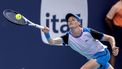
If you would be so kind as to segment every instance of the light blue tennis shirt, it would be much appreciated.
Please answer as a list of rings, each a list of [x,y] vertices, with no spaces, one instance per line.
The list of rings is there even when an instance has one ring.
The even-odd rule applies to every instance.
[[[103,35],[103,33],[101,33],[95,30],[88,28],[83,28],[83,30],[82,34],[78,37],[74,37],[69,33],[65,34],[67,35],[62,36],[62,37],[64,44],[66,44],[71,47],[71,48],[84,56],[89,59],[90,59],[94,56],[93,55],[99,52],[105,51],[103,50],[108,47],[106,46],[99,41],[100,40],[102,39]]]

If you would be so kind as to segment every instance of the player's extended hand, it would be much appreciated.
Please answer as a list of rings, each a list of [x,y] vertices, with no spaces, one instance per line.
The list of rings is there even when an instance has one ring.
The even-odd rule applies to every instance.
[[[43,27],[45,28],[41,30],[45,33],[49,32],[49,28],[47,27]]]
[[[114,56],[117,56],[119,52],[119,47],[116,47],[116,46],[112,48],[112,52]]]

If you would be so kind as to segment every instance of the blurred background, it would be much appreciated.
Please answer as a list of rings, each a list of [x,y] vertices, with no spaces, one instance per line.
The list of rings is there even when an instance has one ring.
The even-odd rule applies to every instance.
[[[38,24],[40,24],[40,16],[41,0],[0,0],[0,69],[78,69],[88,60],[78,53],[74,51],[69,47],[63,47],[51,46],[47,44],[43,43],[41,35],[40,30],[32,27],[20,26],[19,26],[12,24],[4,18],[3,14],[3,10],[6,9],[10,9],[15,10],[21,13],[26,17],[32,21]],[[111,7],[116,1],[117,0],[87,0],[88,8],[88,27],[95,29],[104,33],[109,34],[109,30],[108,30],[104,20],[106,15],[108,11]],[[120,69],[122,68],[118,66],[118,68],[116,69]],[[108,43],[104,43],[107,44],[109,47],[109,44]],[[47,5],[48,7],[48,4]],[[77,7],[77,4],[76,5]]]

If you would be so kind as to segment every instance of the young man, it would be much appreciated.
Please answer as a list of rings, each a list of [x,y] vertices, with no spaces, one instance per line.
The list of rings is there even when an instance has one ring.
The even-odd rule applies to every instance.
[[[112,35],[114,36],[117,43],[117,46],[120,47],[121,50],[122,46],[121,48],[122,44],[122,41],[121,43],[122,39],[122,0],[120,0],[116,3],[114,3],[116,4],[112,6],[112,7],[106,16],[106,22],[109,28]],[[115,63],[115,58],[113,55],[111,59],[113,60],[111,62],[114,67]],[[117,67],[120,67],[121,67],[120,62],[119,62],[119,58],[121,59],[121,56],[120,58],[121,54],[120,57],[119,55],[117,61],[118,59],[117,63],[118,61],[119,63],[118,62]],[[119,68],[117,68],[117,69],[118,69]]]
[[[114,69],[108,62],[110,58],[109,51],[107,50],[107,46],[103,45],[99,40],[103,41],[107,41],[110,42],[113,52],[113,55],[116,56],[117,56],[119,50],[118,47],[115,46],[115,41],[113,37],[105,34],[101,33],[89,28],[82,28],[82,25],[80,24],[80,20],[76,15],[69,13],[68,13],[65,18],[68,24],[68,26],[70,30],[67,34],[60,37],[55,38],[51,38],[49,32],[49,30],[46,26],[42,31],[44,32],[47,39],[50,44],[61,44],[61,43],[65,45],[65,46],[69,46],[74,50],[78,52],[84,56],[89,59],[89,61],[83,65],[80,69],[93,69],[97,68],[102,69]]]

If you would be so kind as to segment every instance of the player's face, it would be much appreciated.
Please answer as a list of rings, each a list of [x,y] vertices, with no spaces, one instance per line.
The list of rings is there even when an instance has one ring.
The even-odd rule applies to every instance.
[[[69,28],[75,28],[80,26],[80,24],[75,17],[71,16],[70,18],[69,16],[68,23]]]

